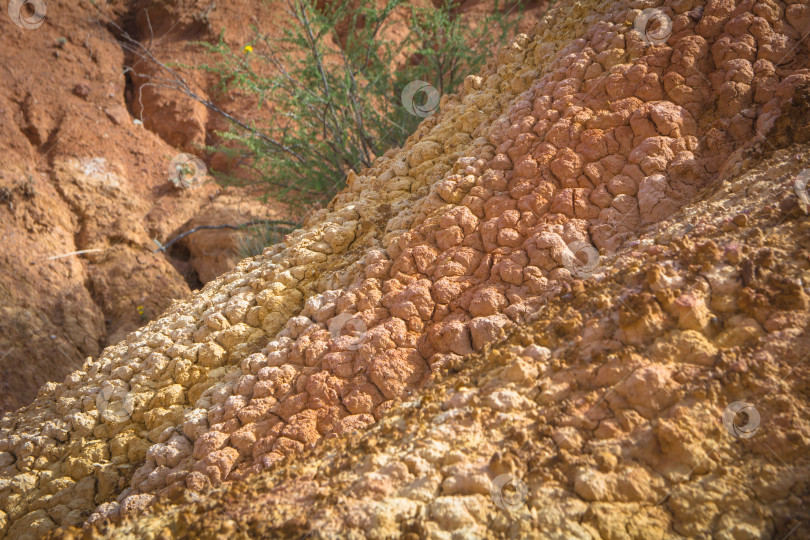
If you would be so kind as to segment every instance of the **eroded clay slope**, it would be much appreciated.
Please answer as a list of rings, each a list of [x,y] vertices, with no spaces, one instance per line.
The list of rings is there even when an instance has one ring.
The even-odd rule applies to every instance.
[[[462,366],[548,302],[559,304],[572,279],[569,245],[580,242],[595,246],[608,263],[624,242],[656,227],[718,178],[718,171],[740,164],[740,152],[756,138],[762,139],[784,116],[798,88],[809,80],[806,34],[810,20],[806,3],[712,1],[708,4],[686,0],[665,3],[660,9],[672,21],[671,34],[662,43],[633,28],[646,3],[578,2],[554,8],[531,36],[521,35],[478,75],[469,77],[461,96],[443,96],[440,113],[424,121],[402,150],[390,151],[359,175],[350,175],[348,188],[302,230],[217,279],[67,378],[64,383],[45,385],[34,403],[1,420],[0,432],[0,530],[10,537],[34,536],[52,528],[139,510],[171,490],[202,490],[261,471],[327,438],[366,429],[432,378],[440,381],[448,368]],[[714,331],[718,317],[694,321],[677,310],[698,308],[698,289],[642,317],[626,339],[644,341],[646,329],[676,317],[683,331]],[[627,393],[627,399],[654,400],[637,406],[656,411],[658,396],[644,394],[650,386],[643,377]],[[632,293],[627,300],[644,309],[645,295]],[[617,361],[604,377],[635,365]],[[522,408],[518,395],[506,393],[500,399]],[[607,271],[604,265],[591,278],[598,282]],[[586,330],[601,337],[598,324]],[[789,297],[799,295],[789,282]]]
[[[810,218],[794,192],[797,175],[807,165],[796,158],[808,150],[807,145],[776,153],[770,159],[746,158],[744,174],[730,174],[705,197],[651,228],[613,259],[601,260],[607,274],[602,279],[574,280],[565,294],[552,299],[499,345],[473,356],[397,407],[364,433],[331,441],[274,469],[203,495],[176,489],[145,515],[98,525],[83,536],[118,538],[200,537],[205,538],[640,538],[810,538],[810,433],[808,280],[810,276]],[[747,417],[727,413],[743,401]],[[61,531],[58,538],[76,538],[75,531]]]
[[[186,298],[199,276],[183,261],[156,250],[155,242],[167,244],[191,218],[240,224],[255,219],[283,217],[279,205],[261,205],[244,192],[247,203],[235,204],[233,187],[224,193],[211,181],[190,189],[176,189],[169,180],[169,165],[180,150],[135,122],[157,116],[165,131],[191,129],[178,114],[172,117],[154,109],[136,112],[132,105],[133,88],[127,82],[133,61],[122,49],[117,29],[142,2],[123,0],[97,3],[51,0],[36,2],[5,2],[0,15],[0,414],[32,403],[42,383],[61,380],[80,367],[87,356],[97,357],[106,344],[116,343],[167,309],[173,298]],[[238,263],[238,238],[208,230],[206,272],[222,272]],[[23,28],[13,10],[31,10],[36,3],[45,17],[36,28]],[[183,19],[184,36],[173,42],[180,49],[190,41],[212,38],[200,28],[190,28]],[[203,115],[195,111],[193,126],[202,141],[206,132]],[[194,7],[180,0],[176,19],[191,18]],[[229,2],[229,9],[253,10],[252,2]],[[201,153],[191,140],[174,140],[175,144],[187,143],[184,151]],[[191,263],[201,267],[206,257],[198,256],[192,242]],[[165,51],[165,39],[151,39],[155,51]],[[218,9],[212,22],[223,23]],[[175,93],[174,104],[185,104]]]

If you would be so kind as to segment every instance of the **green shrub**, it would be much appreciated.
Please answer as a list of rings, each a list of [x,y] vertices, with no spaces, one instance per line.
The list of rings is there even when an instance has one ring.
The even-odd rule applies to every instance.
[[[344,185],[348,170],[361,170],[388,149],[402,144],[423,118],[410,112],[403,106],[401,95],[407,84],[418,79],[429,83],[442,93],[456,91],[465,76],[477,72],[496,47],[506,41],[508,25],[496,2],[495,9],[473,28],[455,13],[452,0],[435,9],[416,8],[401,0],[389,0],[381,8],[372,0],[344,0],[340,1],[286,0],[289,19],[283,22],[283,34],[274,40],[254,30],[254,37],[244,49],[232,50],[220,35],[218,42],[206,44],[212,60],[201,68],[218,76],[222,93],[235,90],[255,96],[259,108],[270,107],[269,121],[230,117],[232,129],[220,135],[224,143],[208,151],[221,151],[248,164],[256,182],[267,182],[270,195],[289,204],[298,218],[307,210],[325,205]],[[386,36],[394,23],[393,15],[409,14],[408,34],[397,44]],[[416,93],[416,105],[425,105],[426,93]],[[513,5],[513,16],[520,8],[520,3]]]

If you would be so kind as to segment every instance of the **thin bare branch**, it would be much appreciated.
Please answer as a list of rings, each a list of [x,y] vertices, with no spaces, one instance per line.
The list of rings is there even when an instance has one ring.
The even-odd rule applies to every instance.
[[[219,229],[231,229],[236,230],[243,229],[248,227],[266,224],[269,225],[286,225],[294,229],[301,227],[299,223],[281,220],[256,220],[250,222],[237,225],[228,224],[218,225],[206,225],[198,226],[177,236],[161,247],[153,251],[153,253],[164,252],[176,242],[189,235],[200,230]]]

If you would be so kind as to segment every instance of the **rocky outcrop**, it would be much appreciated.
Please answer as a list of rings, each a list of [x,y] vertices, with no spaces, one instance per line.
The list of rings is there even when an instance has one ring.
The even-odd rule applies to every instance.
[[[203,527],[294,535],[310,530],[445,537],[457,535],[596,537],[700,536],[739,537],[789,532],[806,499],[807,401],[799,392],[807,320],[806,265],[800,233],[806,228],[794,185],[802,165],[787,152],[777,153],[754,173],[740,174],[758,162],[750,154],[806,141],[795,137],[807,129],[790,107],[803,107],[808,80],[805,5],[675,1],[658,6],[657,28],[640,25],[651,13],[625,3],[579,2],[554,8],[530,35],[521,35],[466,84],[462,94],[442,96],[440,113],[425,120],[403,148],[387,152],[369,169],[349,176],[348,187],[302,229],[207,285],[58,384],[45,385],[35,403],[0,422],[0,526],[7,536],[22,537],[54,528],[135,514],[160,497],[184,498],[237,479],[239,488],[131,524],[132,535],[154,534],[170,521],[177,531]],[[755,436],[754,424],[774,430],[768,438]],[[226,503],[229,518],[211,509]],[[254,495],[235,502],[231,493]],[[316,511],[300,512],[315,500]]]
[[[798,208],[793,181],[800,167],[792,152],[780,152],[755,166],[747,160],[745,173],[724,176],[708,196],[647,231],[614,258],[601,258],[605,278],[570,282],[570,288],[547,303],[498,345],[467,357],[387,413],[372,428],[327,442],[274,468],[201,496],[179,489],[169,492],[160,505],[146,514],[89,531],[93,537],[142,538],[170,529],[176,536],[233,535],[240,537],[497,538],[759,538],[806,537],[810,433],[804,389],[808,366],[807,215]],[[58,536],[72,539],[70,530]]]
[[[173,299],[186,297],[199,283],[199,267],[207,280],[232,267],[239,255],[232,231],[207,231],[207,244],[218,246],[217,265],[203,266],[209,256],[206,250],[187,250],[172,258],[154,250],[194,219],[208,222],[225,207],[234,218],[282,214],[282,205],[267,204],[257,213],[255,199],[235,207],[234,198],[253,198],[248,192],[220,194],[214,182],[201,183],[193,189],[176,189],[169,180],[169,165],[182,146],[200,154],[203,137],[179,140],[148,129],[156,121],[165,129],[183,132],[185,121],[153,109],[135,109],[129,67],[132,63],[122,48],[113,25],[106,26],[99,21],[126,21],[126,10],[139,7],[118,2],[101,5],[46,2],[46,22],[34,30],[17,27],[4,10],[0,22],[5,37],[0,57],[4,72],[0,85],[0,221],[3,236],[0,257],[0,296],[4,302],[0,319],[0,411],[13,410],[31,402],[44,382],[62,380],[88,357],[97,357],[101,350],[165,311]],[[172,45],[178,47],[204,36],[188,31]],[[189,108],[188,100],[175,94],[171,99]],[[180,60],[167,54],[163,60]],[[242,212],[250,204],[254,211]]]
[[[160,232],[165,226],[169,232],[183,224],[212,192],[205,188],[180,194],[166,188],[168,160],[177,152],[134,123],[123,106],[125,89],[124,56],[109,35],[89,19],[93,6],[47,2],[48,23],[29,31],[14,25],[4,7],[0,23],[3,41],[0,57],[3,73],[0,84],[0,225],[2,232],[0,295],[3,304],[0,320],[0,376],[4,388],[0,395],[0,411],[14,410],[33,401],[40,386],[50,380],[62,380],[89,356],[96,357],[105,345],[119,340],[168,308],[171,299],[189,295],[189,287],[162,254],[154,254],[153,238],[166,239]],[[163,214],[156,227],[146,216]]]

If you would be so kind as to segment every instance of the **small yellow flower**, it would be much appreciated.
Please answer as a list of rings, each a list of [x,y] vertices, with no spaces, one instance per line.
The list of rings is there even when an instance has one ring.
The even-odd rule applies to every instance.
[[[245,45],[244,51],[245,53],[249,53],[253,51],[253,47],[251,45],[247,45],[246,47]]]

